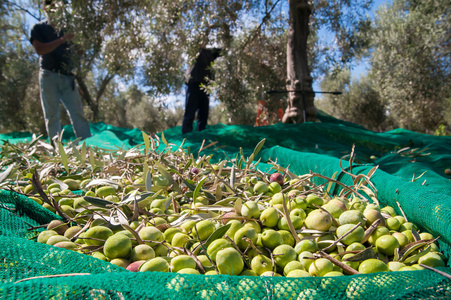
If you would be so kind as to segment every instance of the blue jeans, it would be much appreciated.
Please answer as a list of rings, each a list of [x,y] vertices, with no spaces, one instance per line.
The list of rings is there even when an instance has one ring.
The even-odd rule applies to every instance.
[[[78,89],[75,84],[73,76],[60,74],[47,70],[41,69],[39,75],[41,99],[41,104],[43,111],[47,133],[50,140],[56,135],[61,134],[61,129],[59,103],[61,102],[64,106],[68,114],[76,136],[84,139],[91,136],[89,124],[84,116],[82,103]]]
[[[186,91],[185,112],[182,125],[182,134],[184,134],[193,131],[193,123],[195,115],[197,111],[197,131],[201,131],[205,129],[207,124],[209,112],[209,95],[204,90],[200,88],[200,83],[191,83],[187,84]]]

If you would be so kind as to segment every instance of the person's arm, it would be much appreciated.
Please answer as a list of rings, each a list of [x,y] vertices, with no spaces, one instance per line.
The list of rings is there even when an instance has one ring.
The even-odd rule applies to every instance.
[[[50,53],[56,49],[58,47],[68,41],[72,40],[74,36],[74,34],[68,33],[62,37],[55,40],[51,42],[45,43],[43,43],[35,39],[33,39],[32,45],[34,46],[35,50],[38,55],[44,55]]]

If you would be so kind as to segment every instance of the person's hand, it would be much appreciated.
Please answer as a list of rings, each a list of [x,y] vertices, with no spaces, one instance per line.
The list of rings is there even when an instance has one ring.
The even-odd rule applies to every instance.
[[[282,123],[286,123],[290,121],[292,119],[298,118],[299,117],[299,113],[297,108],[293,106],[288,106],[286,109],[284,114],[282,118]]]
[[[63,36],[63,40],[66,42],[67,41],[71,41],[75,36],[75,34],[71,33],[67,33]]]

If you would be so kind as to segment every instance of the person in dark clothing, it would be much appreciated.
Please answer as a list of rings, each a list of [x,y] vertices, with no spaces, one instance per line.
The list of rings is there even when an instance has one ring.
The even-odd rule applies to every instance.
[[[205,129],[207,124],[209,111],[209,94],[200,86],[207,83],[207,80],[213,80],[214,75],[211,69],[211,66],[215,59],[219,57],[221,49],[217,48],[202,48],[194,64],[187,70],[186,77],[186,89],[185,112],[182,125],[182,133],[184,134],[193,131],[193,122],[197,111],[197,131],[201,131]]]
[[[34,24],[30,32],[30,42],[39,56],[40,70],[39,74],[41,101],[45,122],[46,129],[50,140],[61,133],[61,127],[59,115],[59,102],[63,104],[70,118],[76,136],[84,139],[91,136],[89,125],[84,116],[82,104],[80,96],[72,70],[73,64],[71,56],[71,51],[68,42],[74,38],[74,34],[61,32],[56,31],[52,23],[51,16],[56,8],[53,0],[46,0],[42,2],[47,16],[47,20]]]

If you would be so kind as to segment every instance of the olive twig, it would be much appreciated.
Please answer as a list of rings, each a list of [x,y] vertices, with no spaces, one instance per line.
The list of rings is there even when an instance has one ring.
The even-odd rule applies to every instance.
[[[351,274],[360,274],[358,271],[350,267],[336,259],[332,257],[322,250],[318,251],[318,253],[323,257],[327,259],[333,263],[334,264]]]
[[[344,238],[351,233],[360,226],[361,226],[361,222],[360,222],[357,224],[347,232],[340,237],[336,240],[330,245],[322,249],[324,251],[336,245]]]

